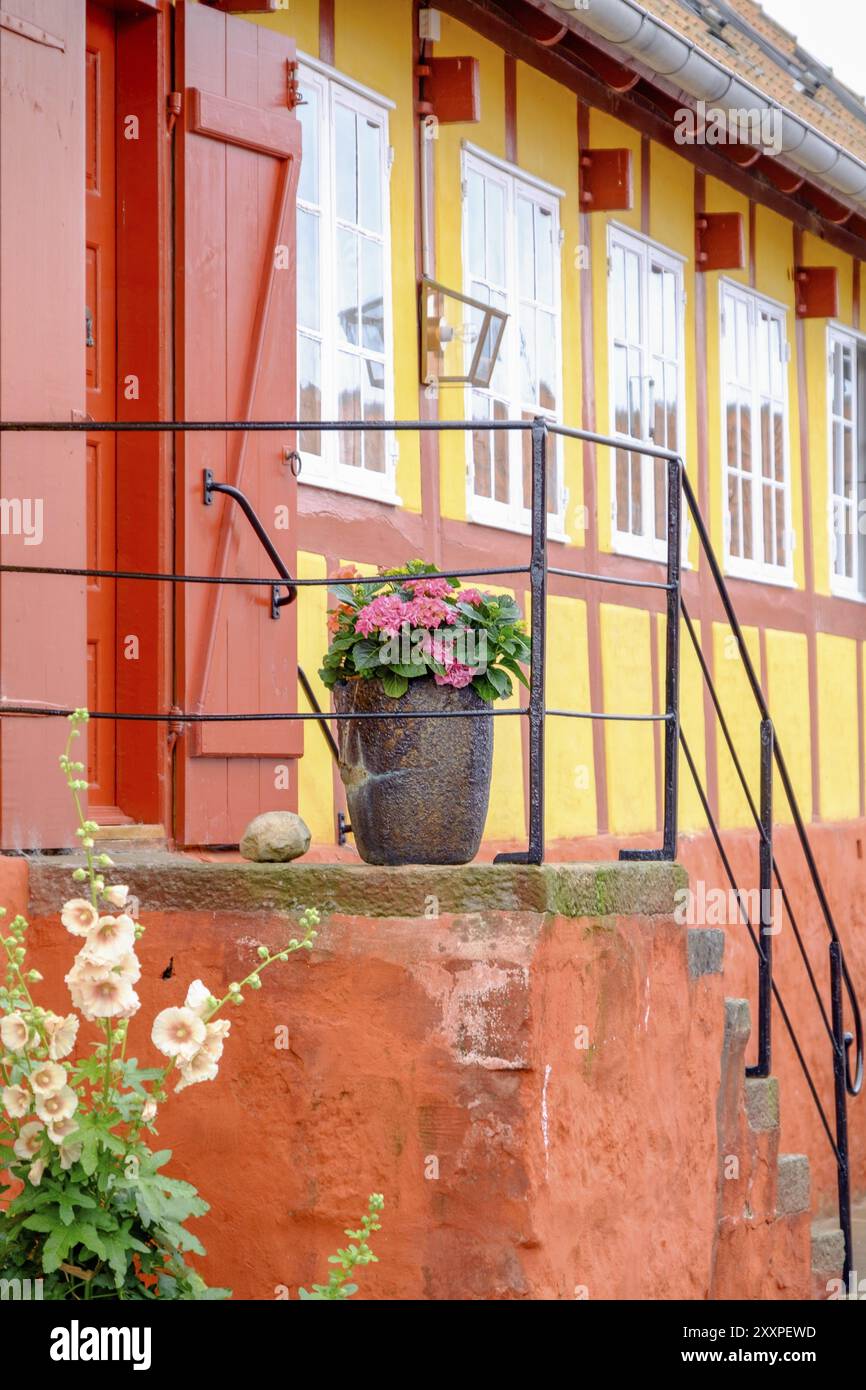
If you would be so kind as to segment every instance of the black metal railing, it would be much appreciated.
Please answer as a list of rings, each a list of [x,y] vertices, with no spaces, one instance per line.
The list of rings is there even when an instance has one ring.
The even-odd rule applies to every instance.
[[[529,432],[531,441],[530,555],[527,565],[440,572],[452,578],[529,576],[532,646],[528,702],[517,707],[479,711],[398,711],[391,714],[323,711],[305,671],[297,672],[311,711],[210,712],[202,709],[145,712],[90,711],[93,719],[186,723],[311,720],[317,722],[334,758],[340,758],[330,721],[367,718],[518,717],[528,721],[529,783],[527,850],[499,854],[497,861],[542,864],[544,857],[544,753],[546,720],[552,718],[664,723],[662,845],[655,849],[620,849],[621,860],[674,860],[677,847],[679,749],[692,776],[725,873],[758,958],[758,1061],[747,1069],[752,1076],[769,1076],[772,1057],[772,1008],[774,1001],[790,1038],[836,1162],[840,1223],[845,1239],[845,1279],[851,1268],[850,1168],[846,1099],[861,1092],[863,1077],[863,1032],[860,1010],[843,949],[774,726],[690,480],[678,453],[642,441],[564,426],[539,418],[513,421],[412,421],[0,422],[0,432],[94,433],[311,432]],[[547,708],[545,692],[548,575],[579,581],[660,591],[665,593],[666,657],[664,712],[642,714]],[[646,456],[664,463],[666,470],[666,578],[662,581],[549,566],[547,550],[548,443],[552,436]],[[689,633],[722,733],[759,834],[760,909],[755,923],[750,916],[680,718],[679,682],[681,618]],[[752,794],[708,665],[682,593],[681,566],[684,502],[734,637],[757,706],[761,755],[759,805]],[[214,494],[223,494],[240,507],[279,577],[216,576],[105,569],[0,564],[0,573],[93,577],[181,584],[260,586],[270,589],[272,619],[307,588],[332,587],[334,580],[293,578],[246,495],[203,469],[203,504],[212,506]],[[771,889],[775,880],[832,1050],[835,1117],[831,1124],[773,972]],[[778,772],[829,938],[830,1001],[826,1007],[774,852],[772,791],[773,769]],[[0,703],[0,717],[67,715],[72,710],[58,706]],[[854,1034],[844,1028],[845,1000],[854,1024]],[[381,583],[379,575],[352,580],[361,585]]]

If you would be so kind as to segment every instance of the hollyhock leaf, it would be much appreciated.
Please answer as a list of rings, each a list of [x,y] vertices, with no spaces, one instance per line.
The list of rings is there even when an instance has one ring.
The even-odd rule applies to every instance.
[[[358,606],[353,589],[349,586],[344,584],[338,584],[329,587],[330,592],[339,602],[348,604],[355,608]]]

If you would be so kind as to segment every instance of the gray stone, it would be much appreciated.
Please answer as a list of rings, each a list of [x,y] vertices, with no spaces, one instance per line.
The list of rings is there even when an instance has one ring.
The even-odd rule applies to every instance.
[[[725,932],[720,928],[688,928],[687,933],[688,967],[691,980],[706,975],[723,973],[724,965]]]
[[[774,1076],[765,1078],[747,1078],[745,1082],[745,1105],[748,1124],[754,1132],[763,1132],[778,1129],[780,1112],[778,1080]]]
[[[809,1210],[811,1205],[811,1187],[809,1158],[803,1154],[780,1154],[778,1160],[777,1210],[780,1215],[790,1215]]]
[[[829,1223],[821,1222],[813,1224],[811,1243],[811,1257],[812,1273],[818,1276],[840,1277],[844,1265],[845,1247],[843,1231]]]
[[[286,862],[302,856],[310,848],[311,832],[301,817],[290,811],[273,811],[259,814],[249,824],[240,843],[240,852],[245,858],[255,862]]]

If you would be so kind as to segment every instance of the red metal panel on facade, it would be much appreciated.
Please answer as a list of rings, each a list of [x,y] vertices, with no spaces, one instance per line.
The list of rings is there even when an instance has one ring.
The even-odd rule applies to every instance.
[[[632,151],[626,148],[586,149],[580,154],[580,202],[583,211],[630,210],[633,204]]]
[[[828,266],[811,267],[799,266],[795,269],[796,303],[796,312],[798,318],[834,317],[838,316],[838,275],[836,267]]]
[[[300,155],[300,127],[288,108],[289,63],[296,57],[293,40],[196,4],[179,3],[176,10],[176,71],[185,96],[176,149],[177,413],[181,419],[291,419],[295,411],[295,194]],[[217,494],[211,507],[202,506],[202,470],[245,491],[290,569],[294,566],[296,485],[283,453],[296,442],[290,433],[201,433],[178,437],[177,552],[187,573],[248,576],[268,575],[272,567],[248,524],[232,500]],[[296,643],[293,608],[273,621],[269,588],[183,586],[176,597],[179,703],[194,712],[277,712],[295,709]],[[274,764],[302,752],[302,726],[283,721],[199,724],[185,730],[178,744],[179,797],[175,834],[183,843],[235,843],[252,815],[274,804]],[[280,156],[262,153],[278,145]]]
[[[60,39],[62,48],[30,40],[4,27],[0,31],[0,414],[5,419],[69,420],[83,411],[85,374],[84,81],[85,6],[62,0],[15,0],[15,15]],[[82,579],[6,574],[0,581],[0,672],[4,701],[78,705],[85,703],[86,597]],[[85,440],[83,436],[24,434],[0,437],[0,492],[6,501],[29,507],[32,524],[42,517],[41,530],[31,524],[30,534],[0,534],[0,558],[8,563],[82,567],[86,562]],[[68,795],[57,773],[57,758],[66,736],[65,720],[6,718],[0,725],[0,758],[2,762],[2,830],[4,847],[57,846],[72,842]]]
[[[745,262],[745,238],[743,218],[741,212],[729,213],[704,213],[696,217],[696,268],[702,271],[744,268]]]
[[[471,57],[450,57],[446,58],[432,58],[419,68],[419,74],[425,77],[425,100],[440,123],[473,123],[479,121],[481,116],[479,59]]]

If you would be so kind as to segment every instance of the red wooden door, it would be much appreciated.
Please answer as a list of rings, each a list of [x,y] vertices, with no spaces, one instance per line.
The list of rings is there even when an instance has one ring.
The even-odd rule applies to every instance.
[[[94,420],[116,419],[116,286],[115,13],[98,4],[88,2],[86,23],[85,128],[86,249],[85,254],[86,319],[81,329],[85,335],[87,411]],[[86,450],[87,488],[87,568],[116,569],[116,439],[112,433],[88,435]],[[87,586],[87,702],[90,709],[113,710],[116,704],[116,584],[114,580],[90,579]],[[88,770],[90,814],[98,821],[111,824],[122,818],[116,808],[115,726],[111,720],[92,721],[88,729]]]
[[[184,101],[176,148],[176,415],[181,420],[285,420],[293,418],[295,397],[295,197],[300,156],[300,126],[290,107],[295,42],[250,22],[179,0],[175,20],[176,75]],[[177,559],[188,574],[259,576],[271,573],[270,563],[244,516],[230,499],[217,495],[209,508],[203,505],[203,469],[245,491],[290,570],[295,570],[295,483],[284,453],[296,443],[291,434],[237,431],[177,436]],[[176,595],[177,701],[187,711],[211,713],[288,711],[295,708],[296,656],[294,608],[284,608],[278,621],[272,618],[269,588],[181,585]],[[185,844],[237,843],[249,819],[263,809],[286,808],[286,792],[276,793],[280,767],[302,751],[302,726],[285,721],[196,724],[184,728],[176,749],[176,839]]]

